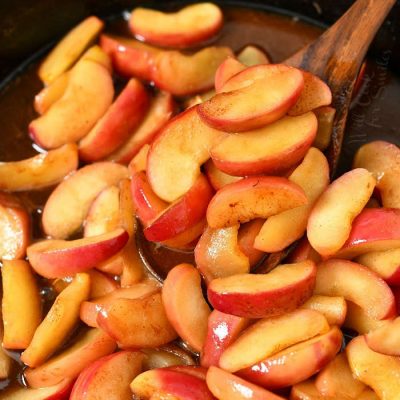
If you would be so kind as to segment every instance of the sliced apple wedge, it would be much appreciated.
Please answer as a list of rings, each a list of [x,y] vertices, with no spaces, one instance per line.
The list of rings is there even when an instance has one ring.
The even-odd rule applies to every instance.
[[[197,241],[207,227],[207,223],[205,218],[202,218],[200,221],[186,230],[170,239],[160,242],[163,246],[168,247],[174,249],[189,250],[193,250],[196,245]]]
[[[212,160],[208,160],[204,165],[206,176],[207,174],[208,179],[213,187],[216,191],[220,189],[226,185],[237,181],[241,179],[241,177],[232,176],[218,169]]]
[[[127,140],[132,131],[136,129],[142,121],[148,109],[150,100],[146,90],[139,80],[132,78],[126,85],[114,102],[107,111],[86,136],[79,142],[79,155],[81,159],[87,162],[93,162],[107,157]]]
[[[168,319],[181,338],[194,350],[200,352],[204,344],[207,332],[207,322],[211,311],[203,295],[200,275],[196,268],[188,264],[180,264],[170,270],[164,282],[162,290],[162,299]]]
[[[220,189],[212,199],[207,210],[207,221],[210,227],[215,228],[223,228],[246,222],[256,218],[266,218],[292,208],[298,207],[307,203],[307,198],[302,189],[297,185],[285,178],[266,176],[256,176],[245,178],[231,184],[227,185]]]
[[[2,393],[2,397],[3,396],[9,400],[65,400],[69,399],[69,396],[73,386],[73,382],[69,379],[65,379],[58,384],[46,387],[34,389],[20,388],[9,389]]]
[[[236,176],[245,176],[266,173],[264,174],[275,175],[280,174],[299,163],[304,157],[314,140],[317,129],[317,120],[314,114],[310,112],[297,117],[285,117],[266,126],[240,134],[235,134],[229,135],[221,140],[216,146],[212,148],[211,155],[213,161],[217,168],[228,174]],[[285,136],[285,140],[281,139]]]
[[[218,94],[222,88],[229,79],[238,73],[246,69],[246,65],[243,64],[234,57],[230,57],[223,61],[219,66],[215,74],[214,82],[215,90]]]
[[[4,334],[2,338],[2,343],[5,349],[23,349],[27,348],[31,341],[35,332],[41,321],[42,315],[42,307],[39,289],[32,270],[29,264],[23,260],[3,260],[3,264],[1,269],[3,294],[2,299],[2,314],[4,326]]]
[[[249,258],[250,268],[255,267],[265,255],[265,253],[259,250],[254,247],[254,243],[255,239],[258,235],[265,221],[264,219],[258,218],[241,225],[238,236],[238,244],[241,251]]]
[[[344,297],[336,296],[330,296],[312,295],[300,308],[311,309],[317,311],[324,315],[328,322],[331,326],[335,325],[340,326],[344,323],[347,313],[347,305],[346,301]]]
[[[129,174],[132,178],[136,173],[141,172],[145,172],[147,168],[147,159],[150,148],[150,144],[144,144],[140,149],[136,155],[132,158],[128,165]]]
[[[314,380],[311,379],[304,381],[293,386],[290,392],[289,400],[348,400],[348,397],[342,398],[334,397],[334,398],[326,396],[321,395],[315,386]]]
[[[312,210],[308,221],[307,232],[307,237],[314,249],[324,256],[329,256],[335,254],[345,243],[351,233],[353,220],[362,210],[371,196],[375,186],[375,180],[369,171],[359,168],[350,171],[337,178],[325,191],[319,198]]]
[[[281,265],[276,268],[267,274],[260,275],[250,274],[241,274],[228,277],[215,279],[209,284],[207,292],[209,301],[215,309],[225,313],[247,318],[264,318],[283,314],[294,310],[310,298],[315,285],[316,267],[312,261],[305,261],[304,263]]]
[[[102,331],[98,329],[91,329],[79,334],[73,345],[64,350],[59,354],[37,368],[29,368],[25,369],[24,373],[26,380],[30,387],[35,388],[48,387],[59,383],[66,379],[74,379],[88,366],[101,357],[113,353],[116,347],[115,341]]]
[[[229,132],[241,132],[259,128],[275,121],[282,117],[294,104],[300,96],[304,84],[303,75],[300,70],[282,65],[262,65],[248,68],[235,75],[221,88],[221,92],[209,100],[199,105],[198,111],[202,119],[213,128]]]
[[[43,228],[46,234],[56,239],[65,239],[80,229],[91,205],[94,200],[103,189],[110,185],[118,184],[119,181],[128,176],[127,168],[121,165],[109,162],[101,162],[85,166],[59,184],[57,188],[51,194],[46,203],[43,211],[42,220]]]
[[[289,255],[287,259],[288,263],[294,263],[302,261],[309,259],[317,263],[321,262],[321,257],[317,251],[312,247],[305,235],[298,243],[294,250]]]
[[[62,97],[44,114],[30,123],[29,128],[29,132],[33,140],[42,147],[47,149],[56,148],[67,143],[77,141],[87,134],[92,128],[100,117],[102,117],[111,104],[114,93],[114,89],[110,72],[104,67],[96,62],[86,59],[78,62],[76,66],[72,69],[69,75],[68,85]]]
[[[237,54],[237,58],[239,61],[247,66],[252,66],[262,64],[270,64],[270,60],[266,53],[260,48],[254,45],[247,45]]]
[[[38,73],[41,80],[47,84],[51,83],[53,81],[60,75],[72,66],[78,59],[83,52],[97,36],[103,28],[104,24],[100,19],[94,16],[90,16],[83,21],[69,32],[47,56],[40,66]]]
[[[129,20],[129,26],[133,34],[146,42],[165,47],[174,47],[182,48],[195,46],[211,38],[221,29],[223,22],[223,17],[221,9],[215,4],[205,2],[187,6],[174,13],[167,13],[151,9],[138,7],[133,10]]]
[[[210,150],[220,139],[225,133],[209,127],[203,123],[197,113],[196,106],[180,114],[170,121],[161,131],[152,144],[148,157],[147,164],[147,175],[151,186],[156,194],[165,201],[172,202],[185,194],[193,185],[200,174],[200,166],[210,158]],[[186,173],[182,175],[182,167]]]
[[[332,259],[318,265],[314,294],[330,296],[342,296],[347,300],[351,301],[362,307],[365,312],[372,318],[379,319],[383,319],[391,317],[395,314],[395,303],[393,294],[389,286],[377,275],[366,267],[360,265],[346,260]],[[365,296],[366,290],[368,291],[368,296]]]
[[[34,270],[42,276],[49,278],[56,278],[73,275],[78,272],[83,272],[94,267],[99,263],[111,257],[123,248],[128,241],[129,237],[128,233],[124,230],[120,228],[108,233],[101,235],[71,241],[55,240],[45,240],[29,246],[27,251],[29,260]]]
[[[195,362],[190,354],[186,351],[174,344],[169,344],[156,349],[143,349],[141,350],[145,355],[143,362],[143,370],[148,370],[158,368],[163,368],[167,367],[178,366],[181,368],[185,366],[195,366]]]
[[[373,350],[379,353],[388,355],[393,356],[400,356],[400,335],[399,331],[400,323],[400,317],[397,317],[381,327],[374,330],[365,335],[365,339],[369,347]]]
[[[285,349],[257,363],[252,366],[237,372],[239,376],[251,382],[271,390],[291,386],[309,378],[321,369],[333,359],[340,349],[342,345],[343,335],[339,328],[333,327],[327,332]]]
[[[328,162],[324,154],[315,148],[310,148],[300,165],[289,175],[289,180],[299,185],[304,191],[307,197],[308,201],[306,205],[272,216],[265,222],[258,235],[255,239],[254,246],[258,249],[267,252],[276,252],[281,251],[298,239],[302,237],[307,227],[308,218],[315,203],[321,194],[329,184],[329,167]]]
[[[311,338],[315,336],[329,331],[329,326],[324,316],[316,311],[299,309],[292,312],[277,317],[262,319],[249,327],[223,352],[220,359],[219,366],[223,369],[230,372],[235,372],[253,365],[272,355],[293,345]]]

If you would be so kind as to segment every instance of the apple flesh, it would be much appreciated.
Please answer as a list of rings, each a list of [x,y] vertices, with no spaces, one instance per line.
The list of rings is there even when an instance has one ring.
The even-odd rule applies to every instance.
[[[235,58],[229,56],[225,61],[221,63],[217,70],[215,74],[214,83],[216,93],[220,93],[222,88],[229,79],[238,73],[246,69],[246,65],[243,64]]]
[[[310,112],[297,117],[285,117],[261,128],[238,134],[229,135],[224,138],[212,149],[211,154],[212,159],[217,168],[230,175],[239,176],[244,176],[260,174],[275,175],[282,173],[300,162],[304,157],[314,140],[317,129],[317,120],[314,114]],[[283,142],[282,138],[284,135],[286,139]]]
[[[369,171],[359,168],[350,171],[344,174],[331,183],[314,205],[309,218],[307,228],[307,237],[314,249],[323,256],[330,256],[334,254],[343,246],[350,235],[353,221],[362,210],[371,196],[375,186],[375,180]]]
[[[321,256],[313,248],[309,242],[306,236],[298,241],[297,245],[293,251],[289,254],[287,259],[288,263],[294,263],[304,261],[309,259],[318,264],[321,260]]]
[[[190,354],[186,351],[174,344],[169,344],[156,349],[141,349],[145,356],[143,360],[143,370],[147,370],[159,368],[172,367],[178,366],[181,368],[185,366],[195,366],[195,362]]]
[[[209,301],[215,309],[225,313],[247,318],[262,318],[280,315],[294,310],[311,297],[314,288],[317,271],[315,264],[311,261],[306,261],[301,263],[289,265],[280,265],[267,274],[258,275],[252,274],[240,274],[212,280],[208,287],[207,292]]]
[[[259,250],[254,247],[254,243],[255,239],[258,235],[262,227],[266,220],[259,218],[261,219],[255,219],[247,223],[241,225],[238,236],[238,244],[240,249],[244,255],[248,257],[251,269],[257,265],[264,256],[265,254],[263,251]]]
[[[309,380],[304,381],[293,386],[290,392],[289,400],[347,400],[347,397],[345,398],[330,397],[321,395],[317,389],[313,380],[309,379]]]
[[[370,349],[382,354],[393,356],[399,356],[400,354],[399,348],[400,338],[399,332],[400,322],[400,317],[397,317],[381,327],[374,330],[365,335],[365,339]]]
[[[55,385],[47,387],[33,389],[21,388],[16,388],[7,390],[3,392],[3,396],[9,400],[68,400],[72,389],[73,383],[70,379],[66,379]]]
[[[262,64],[270,64],[270,60],[267,55],[263,50],[256,46],[252,45],[247,45],[237,54],[237,58],[239,61],[247,66],[252,66]]]
[[[207,221],[210,227],[215,228],[222,228],[236,225],[238,223],[243,223],[258,218],[266,218],[292,208],[298,207],[307,203],[307,198],[302,189],[297,185],[285,178],[268,176],[252,176],[225,186],[217,192],[210,202],[207,211]]]
[[[318,108],[313,111],[317,117],[318,123],[318,128],[316,136],[313,145],[322,151],[325,151],[328,147],[330,143],[332,134],[334,118],[336,114],[336,110],[332,107],[328,106],[324,106]]]
[[[186,230],[173,237],[170,239],[160,242],[164,247],[168,247],[174,249],[189,250],[193,250],[197,242],[197,240],[202,234],[206,228],[207,224],[206,219],[204,217],[200,221]]]
[[[238,177],[227,174],[216,167],[213,160],[208,160],[204,166],[207,177],[213,187],[216,191],[220,189],[226,185],[237,181],[241,179],[241,177]]]
[[[0,378],[1,380],[8,379],[10,376],[12,370],[13,364],[13,360],[5,350],[3,346],[5,346],[4,345],[0,347]],[[2,344],[3,342],[3,322],[4,321],[0,320],[0,340]]]
[[[331,326],[335,325],[339,326],[343,325],[346,317],[347,311],[347,305],[346,301],[344,297],[336,296],[329,296],[313,295],[300,307],[307,309],[311,309],[319,312],[324,315],[328,322]]]
[[[129,174],[132,178],[136,173],[142,172],[145,172],[147,168],[147,159],[150,148],[150,144],[144,144],[137,153],[131,160],[128,165]]]

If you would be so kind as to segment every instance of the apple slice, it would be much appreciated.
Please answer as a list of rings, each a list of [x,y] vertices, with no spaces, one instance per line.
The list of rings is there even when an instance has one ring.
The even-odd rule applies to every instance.
[[[0,162],[0,190],[15,191],[22,191],[39,189],[56,184],[63,180],[67,175],[78,168],[78,157],[77,146],[72,143],[64,145],[57,149],[44,153],[39,154],[31,158],[14,162]]]
[[[304,191],[308,200],[307,204],[270,217],[264,224],[255,240],[254,245],[257,249],[267,252],[276,252],[281,251],[298,239],[302,237],[307,227],[308,218],[315,203],[321,194],[329,184],[329,167],[328,162],[324,154],[315,148],[310,148],[300,165],[289,175],[289,180],[299,185]]]
[[[352,399],[359,399],[359,395],[365,390],[366,385],[354,377],[347,360],[346,353],[343,352],[335,357],[318,375],[315,381],[315,385],[317,389],[323,396],[342,397],[348,397]]]
[[[147,168],[147,159],[150,148],[150,144],[144,144],[137,153],[131,160],[128,165],[128,168],[130,176],[132,177],[137,173],[141,172],[145,172]]]
[[[250,324],[250,320],[246,318],[243,318],[223,313],[217,310],[213,310],[209,316],[208,321],[207,333],[203,347],[201,351],[200,363],[203,367],[218,366],[221,354],[233,343],[245,328]]]
[[[168,320],[161,298],[161,293],[154,293],[135,299],[116,299],[111,303],[103,308],[97,317],[97,322],[100,328],[106,332],[118,342],[120,347],[125,348],[143,348],[160,346],[176,339],[177,335],[175,331]]]
[[[379,398],[375,392],[371,389],[367,387],[359,396],[357,400],[379,400]]]
[[[112,73],[112,61],[108,54],[99,46],[98,45],[94,45],[88,49],[82,56],[81,59],[86,59],[97,62],[103,66],[111,73]]]
[[[160,242],[164,247],[168,247],[174,249],[188,250],[192,250],[196,247],[197,240],[203,233],[207,226],[206,218],[203,218],[197,223],[191,227],[179,234],[175,236],[170,239]]]
[[[246,65],[243,64],[234,57],[230,57],[223,61],[219,66],[215,74],[214,83],[216,93],[220,93],[222,88],[229,79],[238,73],[246,69]]]
[[[83,52],[97,36],[103,28],[104,24],[100,19],[94,16],[90,16],[83,21],[69,32],[47,56],[40,66],[39,69],[38,74],[41,80],[47,84],[51,83],[53,81],[60,75],[71,67],[78,59]]]
[[[297,244],[295,248],[289,255],[287,259],[287,263],[294,263],[304,261],[309,259],[318,264],[321,260],[321,256],[313,248],[305,235]]]
[[[243,132],[239,135],[237,134],[229,135],[223,139],[216,146],[212,148],[211,155],[213,161],[217,168],[230,175],[241,176],[253,175],[265,173],[265,174],[274,175],[282,173],[300,162],[304,157],[314,140],[317,129],[317,120],[314,114],[310,112],[297,117],[285,117],[266,126],[247,132]],[[282,139],[283,135],[285,138],[284,142]]]
[[[389,321],[384,325],[372,331],[365,335],[365,339],[369,347],[373,350],[379,353],[388,355],[393,356],[399,356],[400,354],[399,346],[400,340],[399,330],[400,324],[400,316],[394,319]]]
[[[367,170],[359,168],[350,171],[337,178],[325,191],[318,199],[312,210],[308,221],[307,232],[307,237],[314,249],[318,251],[322,256],[329,256],[334,254],[343,246],[350,235],[353,221],[362,210],[370,198],[375,186],[375,180]]]
[[[109,162],[101,162],[85,166],[59,184],[57,188],[51,194],[46,203],[43,211],[42,222],[45,233],[50,236],[57,239],[65,239],[80,229],[91,205],[94,200],[103,189],[110,185],[114,185],[124,178],[128,175],[127,168],[121,165]]]
[[[292,400],[350,400],[346,397],[342,398],[343,397],[330,397],[321,395],[317,389],[313,380],[309,379],[309,380],[304,381],[293,386],[291,390],[289,399]]]
[[[340,349],[342,345],[343,335],[338,327],[333,327],[327,332],[285,349],[257,363],[252,366],[237,372],[239,376],[251,382],[271,390],[291,386],[309,378],[321,369],[333,359]]]
[[[254,247],[254,243],[255,239],[258,235],[265,221],[264,219],[255,219],[247,223],[242,224],[239,230],[238,239],[238,244],[241,251],[248,257],[250,264],[250,268],[255,267],[265,255],[265,253],[259,250]]]
[[[137,7],[132,12],[129,21],[129,26],[133,34],[146,42],[165,47],[175,47],[182,48],[195,46],[213,37],[222,28],[223,22],[223,15],[221,10],[217,5],[210,3],[199,3],[187,6],[174,13],[167,13],[146,8]]]
[[[247,66],[252,66],[262,64],[271,64],[270,60],[266,53],[260,48],[254,45],[247,45],[237,54],[237,58],[239,61]]]
[[[256,218],[266,218],[292,208],[298,207],[307,203],[307,198],[302,189],[297,185],[285,178],[268,176],[253,176],[255,177],[244,178],[239,181],[227,185],[220,189],[212,199],[207,210],[207,221],[210,227],[215,228],[222,228],[236,225],[238,223],[244,223]]]
[[[47,387],[58,384],[65,379],[75,379],[80,373],[84,369],[100,357],[113,353],[116,347],[116,343],[105,333],[98,329],[91,329],[80,334],[75,340],[73,345],[64,350],[59,354],[40,366],[34,369],[30,368],[25,369],[24,373],[26,380],[30,387],[35,388]]]
[[[209,285],[207,291],[209,301],[215,309],[225,313],[247,318],[262,318],[280,315],[294,310],[306,301],[312,294],[314,287],[317,270],[315,264],[311,261],[305,261],[304,263],[281,265],[276,268],[267,274],[258,275],[252,274],[241,274],[223,278],[214,279]]]
[[[294,104],[300,96],[304,84],[303,75],[300,70],[282,65],[262,65],[248,68],[233,76],[221,89],[222,93],[218,94],[209,100],[199,105],[198,111],[202,119],[213,128],[229,132],[241,132],[259,128],[280,119]]]
[[[42,315],[42,308],[41,299],[38,286],[31,268],[27,262],[22,260],[3,260],[3,264],[1,269],[2,279],[2,289],[3,293],[2,300],[2,312],[4,327],[4,335],[2,339],[3,348],[12,349],[26,349],[30,343],[35,332],[41,321]]]
[[[294,311],[277,317],[262,319],[257,322],[245,330],[238,339],[229,346],[223,353],[220,358],[219,366],[229,372],[235,372],[247,367],[249,367],[288,347],[328,331],[329,326],[324,316],[316,311],[309,310],[298,309]]]
[[[52,386],[34,389],[20,388],[22,387],[6,390],[2,395],[9,400],[68,400],[71,391],[73,386],[73,382],[69,379],[65,379],[59,383]]]
[[[178,366],[181,368],[184,366],[195,366],[195,362],[190,352],[186,351],[174,344],[169,344],[156,349],[144,349],[140,350],[145,354],[143,361],[143,370],[148,370],[152,369],[170,367],[174,366]]]
[[[241,400],[245,399],[258,400],[283,400],[284,398],[255,385],[241,378],[214,366],[211,366],[207,373],[207,385],[216,398],[222,400]]]
[[[195,225],[205,217],[208,205],[213,195],[213,190],[206,177],[201,173],[188,192],[174,202],[152,221],[144,230],[144,234],[147,240],[158,242],[170,239],[187,230]]]
[[[10,356],[5,350],[3,346],[5,345],[3,344],[0,348],[0,379],[2,380],[10,378],[11,373],[13,366],[13,360]],[[3,325],[4,321],[0,319],[0,342],[3,343]]]
[[[134,378],[141,372],[144,354],[140,352],[128,351],[122,351],[100,358],[81,372],[74,385],[70,398],[70,400],[131,400],[132,394],[129,385]]]
[[[216,191],[227,185],[227,184],[235,182],[241,179],[241,177],[238,177],[227,174],[216,167],[213,160],[209,159],[204,166],[207,177],[213,187]]]
[[[90,291],[90,277],[86,274],[77,274],[71,284],[62,291],[57,297],[48,313],[36,330],[31,342],[25,351],[21,354],[21,360],[27,365],[31,367],[36,367],[43,364],[43,362],[59,348],[70,334],[79,319],[80,303],[88,299]]]
[[[311,309],[319,312],[324,315],[328,322],[331,326],[335,325],[339,326],[343,325],[346,318],[347,310],[347,304],[344,297],[336,296],[326,296],[314,295],[308,299],[301,307],[305,309]]]
[[[226,134],[209,127],[203,123],[197,113],[196,106],[185,111],[174,118],[164,127],[152,144],[148,157],[147,164],[147,175],[151,186],[156,194],[165,201],[172,202],[187,193],[194,183],[200,174],[200,166],[210,158],[210,149]],[[186,173],[182,175],[182,167]]]
[[[162,299],[168,319],[179,336],[195,351],[200,352],[203,347],[207,333],[207,328],[208,318],[211,312],[209,306],[204,298],[201,286],[201,278],[199,273],[194,267],[189,264],[180,264],[170,270],[164,282],[162,290]]]
[[[172,95],[166,92],[159,92],[151,102],[149,110],[140,124],[135,130],[132,130],[131,135],[120,148],[116,150],[107,157],[108,160],[114,161],[125,164],[129,163],[145,144],[150,144],[160,130],[168,121],[174,113],[175,105]]]
[[[0,260],[9,260],[23,258],[26,253],[26,249],[30,240],[30,218],[28,212],[19,200],[15,197],[8,193],[0,192]]]
[[[44,240],[29,246],[27,252],[29,260],[33,268],[38,274],[47,278],[55,278],[73,275],[78,272],[83,272],[94,267],[99,263],[111,257],[123,248],[128,241],[129,237],[128,233],[124,230],[120,228],[102,235],[69,241],[57,240]]]
[[[99,119],[111,105],[114,93],[114,89],[110,72],[99,63],[86,59],[78,62],[76,66],[72,69],[69,75],[68,85],[62,97],[42,116],[32,121],[29,126],[29,132],[34,141],[42,147],[47,149],[56,148],[67,143],[77,141],[87,134]],[[90,107],[86,106],[90,103]]]
[[[330,143],[332,134],[334,118],[337,111],[333,107],[327,106],[323,106],[325,107],[320,107],[314,110],[313,111],[317,118],[318,122],[318,128],[316,136],[313,145],[322,151],[325,151],[328,147]]]
[[[400,373],[400,358],[386,355],[375,352],[368,347],[364,337],[361,336],[353,339],[346,348],[346,351],[350,367],[356,378],[372,388],[381,399],[394,400],[398,398],[399,390],[399,386],[398,377]]]
[[[366,267],[364,267],[359,264],[345,260],[331,259],[318,265],[314,294],[332,296],[343,296],[345,299],[353,302],[360,306],[371,318],[380,319],[389,318],[395,314],[395,303],[393,294],[389,286],[377,275]],[[368,296],[365,296],[366,290],[368,291]]]

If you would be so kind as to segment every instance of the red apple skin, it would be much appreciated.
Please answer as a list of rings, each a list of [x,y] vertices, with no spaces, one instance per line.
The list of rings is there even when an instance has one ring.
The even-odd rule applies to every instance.
[[[158,242],[167,240],[174,237],[195,225],[206,215],[207,207],[214,193],[213,189],[204,175],[200,175],[190,190],[184,196],[173,203],[160,215],[144,230],[144,234],[147,240]]]
[[[332,360],[341,348],[343,337],[342,333],[339,328],[333,327],[330,331],[297,345],[292,346],[250,367],[241,370],[237,372],[239,376],[251,382],[271,390],[291,386],[309,378],[321,369]]]
[[[86,162],[93,162],[104,158],[109,155],[127,140],[132,131],[138,127],[150,105],[150,101],[149,96],[146,90],[139,80],[132,78],[127,84],[108,110],[92,129],[79,143],[79,155],[82,160]]]

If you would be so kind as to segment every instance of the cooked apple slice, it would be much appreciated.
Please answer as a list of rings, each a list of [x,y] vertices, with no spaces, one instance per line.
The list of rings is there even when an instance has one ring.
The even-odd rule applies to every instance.
[[[351,369],[356,378],[372,388],[381,399],[394,400],[398,398],[399,390],[399,386],[398,377],[400,373],[400,358],[386,355],[375,352],[368,347],[364,337],[360,336],[351,341],[346,348],[347,357]]]
[[[101,357],[113,353],[116,347],[116,343],[105,333],[98,329],[91,329],[80,334],[75,340],[73,345],[64,350],[59,354],[37,368],[27,368],[24,372],[25,377],[30,387],[35,388],[45,387],[58,384],[65,379],[75,379],[80,373],[85,368]]]
[[[300,162],[304,157],[314,140],[317,129],[317,120],[314,114],[310,112],[297,117],[285,117],[266,126],[240,134],[235,134],[229,135],[221,140],[216,146],[212,148],[211,155],[213,161],[217,168],[228,174],[238,176],[245,176],[266,173],[264,174],[275,175],[282,173]],[[285,136],[285,140],[281,139]]]
[[[56,148],[67,143],[77,141],[87,134],[99,119],[111,105],[114,93],[112,79],[109,71],[98,63],[90,60],[81,60],[77,64],[71,71],[69,75],[68,85],[62,97],[43,115],[31,122],[29,126],[29,132],[34,141],[42,147],[47,149]]]
[[[384,325],[372,331],[365,335],[366,342],[371,349],[379,353],[388,355],[393,356],[399,356],[400,354],[399,346],[400,340],[399,330],[400,324],[400,317],[390,320]]]
[[[292,208],[298,207],[307,203],[307,198],[302,189],[297,185],[285,178],[268,176],[255,176],[241,179],[241,180],[225,186],[217,192],[210,202],[207,211],[207,221],[210,227],[215,228],[222,228],[236,225],[238,223],[244,223],[256,218],[266,218]]]
[[[3,345],[1,346],[0,347],[0,378],[1,380],[8,379],[10,376],[12,370],[13,362],[13,361],[9,354],[5,351],[3,342],[3,325],[4,321],[0,319],[0,341]]]
[[[234,372],[251,366],[286,348],[298,343],[309,339],[315,336],[329,331],[329,326],[324,316],[316,311],[310,310],[299,309],[292,312],[276,317],[262,319],[257,322],[245,330],[223,353],[220,359],[219,366],[229,372]]]
[[[71,241],[55,240],[44,240],[29,246],[27,252],[29,260],[33,268],[38,274],[47,278],[56,278],[74,275],[76,272],[83,272],[94,267],[99,263],[113,256],[125,246],[129,238],[128,232],[120,228],[108,233],[101,235]]]
[[[350,259],[371,252],[392,250],[400,247],[400,210],[395,208],[391,209],[387,208],[366,208],[354,219],[349,236],[343,246],[335,255],[335,257],[346,258]]]
[[[140,350],[145,354],[143,361],[143,370],[148,370],[152,369],[169,367],[176,366],[195,366],[195,362],[190,354],[186,351],[174,344],[169,344],[156,349],[144,349]]]
[[[283,397],[277,395],[251,383],[241,378],[214,366],[211,366],[207,373],[207,385],[216,398],[222,400],[241,400],[245,399],[254,400],[283,400]]]
[[[211,38],[222,28],[223,20],[223,13],[217,5],[210,3],[199,3],[185,7],[174,13],[167,13],[150,9],[138,7],[132,11],[129,21],[129,26],[133,34],[146,42],[165,47],[175,47],[182,48],[195,46]]]
[[[91,284],[89,298],[91,299],[106,295],[114,291],[119,288],[119,283],[110,276],[95,270],[91,270],[86,273],[89,275]]]
[[[375,186],[375,180],[367,170],[360,168],[350,171],[337,178],[324,192],[319,198],[313,208],[310,215],[307,228],[307,237],[314,249],[324,256],[329,256],[334,254],[344,245],[350,234],[354,218],[360,213],[370,198]]]
[[[207,175],[208,179],[213,187],[216,191],[220,189],[226,185],[237,181],[241,179],[241,177],[232,176],[218,169],[211,159],[206,162],[204,166],[206,175]]]
[[[79,155],[85,162],[95,162],[108,156],[128,139],[131,132],[135,130],[142,121],[148,109],[150,100],[146,90],[139,80],[132,78],[126,85],[114,102],[107,111],[86,136],[79,142]]]
[[[192,250],[196,247],[197,240],[203,233],[207,226],[206,218],[202,218],[199,222],[194,225],[181,233],[175,236],[170,239],[160,242],[164,247],[168,247],[174,249],[188,250]]]
[[[308,218],[315,203],[321,194],[329,184],[329,167],[327,159],[320,151],[315,148],[310,148],[302,162],[290,175],[289,180],[299,185],[304,191],[308,200],[307,204],[301,207],[298,207],[273,216],[267,219],[255,240],[254,245],[257,249],[267,252],[276,252],[281,251],[298,239],[302,237],[307,227]]]
[[[241,132],[259,128],[275,121],[282,117],[294,104],[300,96],[304,84],[303,75],[300,70],[282,65],[262,65],[247,68],[230,79],[221,89],[222,93],[218,94],[209,100],[199,105],[198,111],[202,119],[212,127],[229,132]]]
[[[311,261],[305,261],[304,263],[281,265],[276,268],[267,274],[258,275],[254,274],[240,274],[222,278],[215,279],[209,284],[207,292],[209,301],[215,309],[225,313],[247,318],[262,318],[280,315],[287,312],[293,311],[311,297],[314,287],[317,270],[315,264]]]
[[[221,355],[227,347],[235,341],[242,331],[250,324],[250,320],[246,318],[243,318],[223,313],[217,310],[213,310],[209,316],[208,323],[207,333],[201,353],[200,363],[203,367],[218,366]]]
[[[318,123],[318,128],[316,136],[313,145],[322,151],[326,150],[330,143],[332,134],[334,117],[335,117],[336,111],[333,107],[327,106],[317,108],[313,111],[317,117]]]
[[[128,165],[129,174],[132,178],[136,173],[142,172],[145,172],[147,168],[147,159],[150,148],[150,144],[144,144],[140,149],[136,155],[132,158]]]
[[[71,67],[78,59],[83,52],[97,36],[103,28],[104,24],[101,20],[94,16],[90,16],[83,21],[69,32],[47,56],[40,66],[38,73],[41,80],[47,84],[49,84],[65,71]]]
[[[373,141],[360,147],[354,158],[353,165],[355,167],[360,167],[368,169],[373,174],[377,181],[377,188],[379,191],[383,207],[400,208],[400,192],[398,182],[400,175],[400,150],[398,146],[385,141]]]
[[[225,61],[221,63],[216,71],[214,80],[215,92],[220,93],[222,88],[229,79],[246,68],[246,65],[243,64],[234,57],[228,57]]]
[[[148,157],[147,164],[147,175],[151,186],[156,194],[165,201],[172,202],[187,193],[194,183],[200,174],[200,166],[210,158],[210,150],[220,139],[225,133],[209,127],[203,123],[197,113],[196,106],[180,114],[170,121],[161,131],[152,144]],[[182,167],[186,173],[182,175]]]
[[[250,264],[250,268],[255,267],[264,256],[265,254],[264,252],[259,250],[254,247],[254,243],[255,239],[258,235],[265,221],[264,219],[255,219],[247,223],[242,224],[239,230],[238,239],[238,244],[241,251],[248,257]]]
[[[339,326],[343,325],[346,317],[347,311],[347,304],[344,297],[335,296],[328,296],[312,295],[300,308],[311,309],[317,311],[324,315],[331,326],[335,325]]]
[[[9,260],[23,258],[30,240],[30,218],[28,212],[17,198],[8,193],[0,192],[0,260]]]
[[[364,267],[359,264],[345,260],[335,259],[331,259],[318,265],[314,294],[332,296],[343,296],[345,299],[353,302],[360,306],[371,318],[380,319],[389,318],[395,314],[395,305],[393,293],[388,285],[377,275],[366,267]],[[368,296],[365,296],[366,290],[368,291]]]
[[[371,389],[367,387],[359,396],[357,399],[358,400],[379,400],[379,398],[375,392]]]
[[[94,200],[103,189],[110,185],[114,185],[124,178],[128,175],[127,168],[121,165],[109,162],[101,162],[85,166],[59,184],[57,188],[51,194],[46,203],[43,211],[42,222],[45,233],[50,236],[57,239],[65,239],[80,229],[91,205]]]
[[[208,388],[205,380],[200,377],[196,374],[181,371],[170,368],[158,368],[141,373],[133,380],[130,386],[133,393],[140,398],[148,399],[153,398],[152,395],[156,393],[161,394],[160,398],[168,399],[193,400],[215,400]]]
[[[143,353],[131,351],[122,351],[100,358],[92,364],[85,368],[80,374],[74,385],[72,392],[70,396],[70,400],[127,400],[131,400],[132,394],[129,384],[142,370]]]
[[[237,58],[239,61],[247,66],[252,66],[262,64],[269,64],[270,60],[265,52],[260,48],[256,46],[252,45],[247,45],[237,54]]]
[[[89,60],[97,62],[103,66],[111,73],[112,73],[112,63],[111,59],[107,53],[99,46],[98,45],[94,45],[88,49],[82,56],[81,59],[89,59]]]
[[[34,389],[29,389],[22,387],[5,390],[1,395],[10,400],[66,400],[68,399],[73,386],[73,382],[69,379],[65,379],[59,383],[52,386]]]
[[[354,377],[347,360],[346,353],[341,353],[334,358],[318,375],[315,381],[315,385],[318,391],[324,396],[340,397],[355,399],[359,399],[359,395],[363,392],[366,387],[366,385]]]
[[[289,399],[292,400],[349,400],[346,398],[334,398],[321,395],[317,389],[313,380],[309,379],[309,380],[304,381],[293,386],[291,390]]]
[[[99,314],[97,318],[98,325],[117,341],[122,348],[129,348],[154,347],[162,345],[176,339],[177,335],[175,331],[168,320],[161,298],[161,293],[155,293],[135,299],[116,299],[110,304],[104,307]]]
[[[57,149],[44,153],[39,154],[31,158],[14,162],[0,162],[0,190],[15,191],[22,191],[39,189],[56,184],[63,180],[67,175],[78,168],[78,157],[77,146],[72,143],[68,143]]]
[[[62,291],[57,297],[48,313],[36,330],[31,342],[25,351],[21,354],[21,360],[27,365],[31,367],[36,367],[43,364],[43,362],[57,350],[70,334],[79,319],[80,303],[88,299],[90,291],[90,277],[86,274],[77,274],[71,284]]]
[[[2,298],[2,312],[4,327],[4,334],[2,341],[4,348],[11,349],[26,349],[30,343],[35,332],[41,321],[42,315],[42,308],[38,285],[37,284],[32,269],[26,261],[20,260],[3,260],[3,264],[1,269],[3,297]]]
[[[194,267],[189,264],[180,264],[170,270],[164,282],[162,290],[162,299],[168,319],[181,338],[194,350],[200,352],[203,347],[206,338],[208,318],[211,312],[209,307],[204,298],[201,286],[201,278],[199,273]]]
[[[294,250],[290,253],[287,259],[287,263],[294,263],[304,261],[309,259],[318,264],[321,260],[321,256],[313,248],[305,235],[298,243]]]
[[[342,345],[343,335],[339,328],[333,327],[328,332],[287,348],[257,363],[252,366],[237,372],[239,376],[251,382],[271,390],[291,386],[309,378],[321,369],[333,359],[340,349]]]

